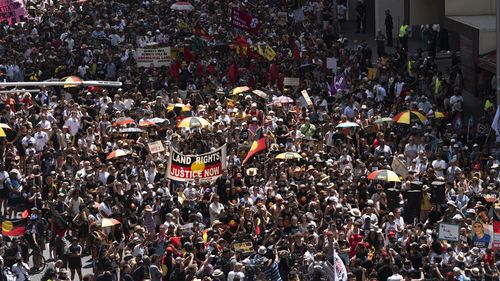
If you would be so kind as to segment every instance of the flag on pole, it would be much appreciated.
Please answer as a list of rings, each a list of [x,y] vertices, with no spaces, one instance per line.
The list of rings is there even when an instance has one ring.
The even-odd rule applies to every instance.
[[[497,140],[500,139],[500,105],[498,105],[497,108],[496,113],[495,115],[491,126],[493,130],[494,130],[496,134]]]
[[[347,271],[345,266],[343,262],[338,255],[335,250],[335,248],[334,247],[333,254],[333,267],[334,275],[333,280],[336,281],[347,281]]]
[[[261,151],[265,150],[266,148],[266,138],[263,133],[262,129],[258,129],[255,138],[249,151],[242,164],[244,164],[254,155]]]

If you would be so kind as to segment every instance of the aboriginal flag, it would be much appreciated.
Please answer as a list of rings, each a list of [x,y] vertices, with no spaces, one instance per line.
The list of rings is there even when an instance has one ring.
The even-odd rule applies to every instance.
[[[249,151],[246,157],[243,162],[244,165],[253,155],[254,155],[266,149],[266,139],[264,135],[263,134],[261,129],[258,129],[256,133],[255,138]]]
[[[24,235],[26,228],[26,219],[18,219],[14,220],[3,220],[2,223],[2,235],[11,237],[14,236],[20,236]]]

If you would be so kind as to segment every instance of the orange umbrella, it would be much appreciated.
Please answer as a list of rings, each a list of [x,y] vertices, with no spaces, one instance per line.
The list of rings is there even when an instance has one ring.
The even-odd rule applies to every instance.
[[[117,126],[130,124],[135,123],[134,119],[133,119],[129,117],[119,117],[121,118],[117,118],[113,124],[113,126]]]
[[[106,159],[108,160],[124,156],[131,154],[131,152],[127,150],[119,149],[113,151],[109,154],[108,155]]]
[[[148,120],[146,120],[144,121],[139,123],[139,126],[143,127],[147,127],[154,126],[157,124]]]

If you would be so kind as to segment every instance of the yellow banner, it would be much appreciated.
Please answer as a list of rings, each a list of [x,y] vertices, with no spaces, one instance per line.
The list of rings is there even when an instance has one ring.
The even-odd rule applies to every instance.
[[[266,44],[264,50],[260,44],[257,44],[257,53],[265,58],[270,61],[274,60],[276,53],[268,44]]]

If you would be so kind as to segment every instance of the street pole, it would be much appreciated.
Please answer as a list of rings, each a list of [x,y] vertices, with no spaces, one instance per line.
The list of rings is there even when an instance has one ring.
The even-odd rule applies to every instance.
[[[498,107],[500,104],[500,0],[498,0],[496,4],[496,103]]]

